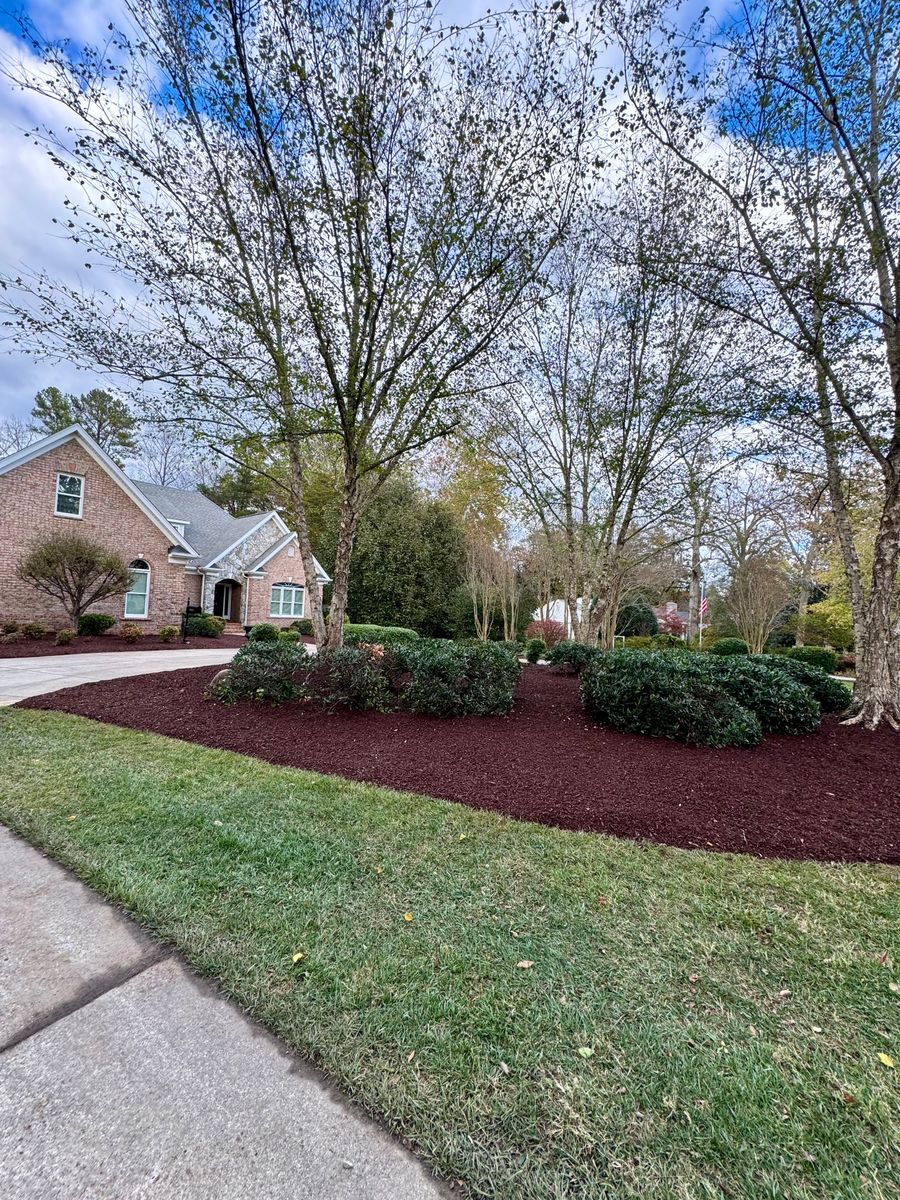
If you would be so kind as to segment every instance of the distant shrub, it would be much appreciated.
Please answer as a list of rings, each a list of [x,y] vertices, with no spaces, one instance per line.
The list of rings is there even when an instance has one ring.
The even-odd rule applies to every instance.
[[[825,647],[819,646],[792,646],[785,653],[787,658],[806,663],[817,668],[831,675],[837,671],[839,658],[835,652]]]
[[[689,650],[690,648],[683,638],[672,632],[661,632],[650,637],[651,647],[659,649],[680,649]]]
[[[539,619],[531,622],[525,629],[525,640],[542,639],[546,647],[551,648],[566,637],[566,628],[561,622],[547,619]]]
[[[25,638],[29,640],[42,640],[46,633],[44,626],[38,623],[27,623],[22,625],[20,631]]]
[[[314,636],[314,628],[313,621],[309,618],[302,618],[292,622],[288,629],[294,630],[301,636]]]
[[[296,679],[308,657],[304,648],[277,640],[273,642],[261,641],[249,642],[241,648],[233,658],[229,669],[220,673],[213,681],[207,693],[210,697],[228,702],[254,700],[280,703],[295,698],[300,692]]]
[[[645,635],[637,635],[633,636],[625,637],[621,644],[621,648],[636,650],[649,650],[654,649],[654,643],[653,636]]]
[[[347,623],[344,627],[344,644],[350,646],[360,643],[384,645],[389,642],[408,641],[416,641],[420,639],[416,631],[405,627],[383,626],[371,624],[361,624]]]
[[[194,615],[187,618],[186,627],[186,632],[189,637],[205,637],[216,638],[220,636],[227,623],[223,618],[204,613]]]
[[[299,642],[301,638],[301,634],[296,629],[290,628],[280,630],[279,635],[280,640],[295,643]]]
[[[73,642],[75,635],[75,631],[70,628],[65,628],[57,631],[55,638],[55,646],[67,646]]]
[[[514,653],[501,644],[488,642],[454,642],[435,639],[423,641],[409,652],[409,665],[412,677],[403,694],[403,704],[416,713],[435,716],[485,715],[506,715],[512,710],[514,688],[521,672],[521,666]]]
[[[747,644],[743,639],[735,637],[721,637],[708,646],[708,653],[722,656],[745,655],[749,655],[749,648]]]
[[[656,616],[651,607],[644,601],[638,600],[621,606],[618,611],[615,630],[615,634],[627,637],[644,636],[652,636],[658,632],[659,624]]]
[[[554,666],[568,666],[576,673],[580,673],[599,651],[594,647],[572,640],[565,640],[558,643],[547,652],[547,661]]]
[[[0,635],[0,644],[8,645],[20,643],[22,639],[22,634],[18,631],[14,631]]]
[[[19,624],[16,622],[4,622],[0,627],[0,631],[4,635],[9,635],[19,633]]]
[[[755,714],[765,732],[796,734],[812,732],[818,727],[821,717],[821,709],[819,703],[808,689],[788,676],[758,659],[751,659],[735,655],[717,659],[699,659],[691,662],[691,667],[723,689],[734,700]]]
[[[278,642],[281,632],[278,627],[270,623],[259,623],[252,626],[249,632],[248,637],[250,642]]]
[[[101,636],[116,624],[116,618],[106,613],[90,612],[83,615],[79,620],[78,633],[83,636]]]
[[[174,641],[179,636],[179,629],[175,626],[166,626],[161,628],[158,635],[161,640],[166,643]]]
[[[534,664],[538,662],[544,654],[547,647],[543,639],[538,637],[534,637],[527,640],[524,653],[528,662]]]
[[[120,627],[117,635],[127,642],[132,644],[138,642],[143,635],[143,629],[139,626],[133,623],[123,623]]]
[[[770,669],[780,671],[795,682],[805,687],[818,702],[823,712],[840,712],[848,707],[850,700],[850,693],[845,685],[818,668],[795,658],[780,654],[759,656]],[[755,657],[752,661],[759,661]]]
[[[761,725],[755,714],[734,699],[711,672],[697,671],[688,655],[673,655],[656,651],[616,650],[595,655],[581,674],[581,695],[584,708],[592,717],[617,730],[679,740],[693,744],[717,747],[757,745],[761,738]]]

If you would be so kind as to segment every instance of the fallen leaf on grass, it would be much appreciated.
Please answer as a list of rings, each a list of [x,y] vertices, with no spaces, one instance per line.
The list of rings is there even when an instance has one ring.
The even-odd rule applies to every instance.
[[[403,920],[407,922],[411,922],[413,920],[413,916],[411,912],[405,912],[403,915]]]
[[[466,840],[467,836],[464,832],[459,835],[459,840],[462,841],[462,840]]]
[[[841,1098],[844,1103],[851,1105],[856,1103],[856,1097],[852,1093],[846,1092],[841,1092]]]
[[[895,993],[900,993],[900,984],[894,981],[889,982],[889,990]]]
[[[408,1054],[407,1058],[407,1062],[412,1062],[412,1061],[415,1056],[416,1052],[417,1051],[413,1050]]]
[[[499,1063],[501,1071],[505,1074],[509,1074],[510,1070],[509,1066],[503,1061]]]
[[[531,960],[521,960],[515,965],[521,969],[530,969],[535,963]]]
[[[292,962],[296,963],[304,958],[305,956],[304,952],[297,951],[299,952],[294,953],[292,957]]]
[[[602,906],[608,905],[609,901],[605,895],[598,896],[598,903]]]
[[[224,824],[221,820],[216,819],[215,821],[214,819],[214,825],[220,827]]]
[[[73,821],[77,819],[77,817],[74,813],[67,818],[69,821]]]
[[[887,1067],[893,1069],[895,1065],[895,1063],[892,1057],[886,1053],[880,1052],[878,1056],[880,1062]]]
[[[697,973],[693,973],[689,975],[689,980],[691,983],[695,983],[699,981],[700,977]]]
[[[581,1057],[585,1058],[589,1058],[593,1056],[594,1052],[593,1048],[588,1046],[581,1046],[583,1047],[578,1047],[577,1052]]]
[[[374,869],[376,874],[383,874],[384,872],[384,867],[382,866],[376,866]]]

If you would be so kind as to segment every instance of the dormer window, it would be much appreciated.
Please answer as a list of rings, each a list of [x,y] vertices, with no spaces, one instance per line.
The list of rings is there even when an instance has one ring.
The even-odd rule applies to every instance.
[[[63,517],[81,518],[83,505],[84,478],[78,475],[63,473],[58,473],[57,478],[55,514]]]
[[[174,520],[170,520],[170,523],[182,539],[184,536],[187,522]]]

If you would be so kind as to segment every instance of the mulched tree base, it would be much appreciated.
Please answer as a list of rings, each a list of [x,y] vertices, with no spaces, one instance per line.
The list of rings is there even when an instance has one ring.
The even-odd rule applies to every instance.
[[[91,684],[28,700],[22,707],[53,709],[249,754],[277,764],[300,767],[452,800],[542,824],[653,841],[674,846],[803,859],[900,862],[900,736],[887,730],[871,733],[827,719],[815,734],[795,737],[768,735],[757,749],[713,750],[605,730],[582,714],[575,678],[544,668],[527,666],[518,688],[515,711],[509,718],[436,719],[396,714],[338,712],[331,714],[307,705],[263,706],[247,703],[229,706],[202,700],[203,687],[216,671],[200,668]]]
[[[244,644],[246,638],[242,635],[222,635],[218,638],[202,637],[190,637],[185,645],[180,638],[166,643],[157,636],[143,636],[136,642],[128,642],[121,638],[108,634],[100,636],[78,636],[68,646],[56,646],[52,636],[41,640],[25,640],[9,644],[0,644],[0,659],[50,656],[70,654],[146,650],[198,649],[226,649]]]

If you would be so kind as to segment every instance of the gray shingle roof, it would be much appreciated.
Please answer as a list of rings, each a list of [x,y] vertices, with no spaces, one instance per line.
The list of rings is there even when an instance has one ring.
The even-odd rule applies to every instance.
[[[167,520],[186,523],[185,537],[198,554],[197,565],[206,565],[222,554],[260,523],[266,514],[261,513],[239,518],[233,517],[200,492],[178,489],[133,479],[133,483]]]

